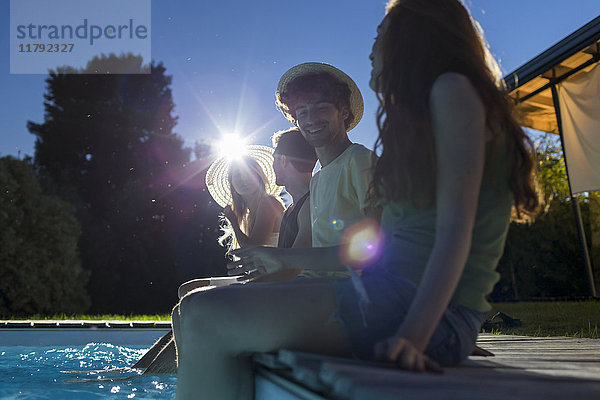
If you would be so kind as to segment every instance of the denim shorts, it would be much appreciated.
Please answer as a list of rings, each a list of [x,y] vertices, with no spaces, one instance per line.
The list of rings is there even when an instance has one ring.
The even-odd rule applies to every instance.
[[[380,267],[372,267],[364,270],[359,280],[363,287],[357,289],[357,280],[345,279],[334,281],[334,289],[338,305],[334,319],[341,323],[350,353],[362,360],[374,361],[373,348],[377,342],[395,335],[401,325],[418,288],[413,282],[402,277],[388,272]],[[455,365],[465,359],[473,350],[481,326],[488,314],[451,303],[445,312],[426,349],[425,354],[443,365]]]

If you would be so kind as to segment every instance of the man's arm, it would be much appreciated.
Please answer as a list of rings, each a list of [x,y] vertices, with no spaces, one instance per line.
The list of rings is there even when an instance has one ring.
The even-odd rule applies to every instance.
[[[272,273],[282,270],[299,269],[313,269],[326,272],[341,271],[345,271],[345,267],[342,264],[339,257],[340,251],[344,251],[346,246],[342,246],[307,248],[294,248],[286,249],[258,246],[251,246],[235,250],[231,253],[240,259],[232,262],[227,265],[229,275],[237,275],[243,273],[248,273],[257,270],[262,273]]]
[[[312,243],[310,213],[310,205],[309,201],[304,201],[297,215],[298,232],[292,248],[311,248]],[[276,272],[263,274],[251,279],[254,282],[269,282],[286,281],[291,280],[302,272],[302,268],[292,268],[290,269],[282,269]],[[280,234],[282,234],[281,227],[280,228]],[[241,271],[235,271],[239,273]]]

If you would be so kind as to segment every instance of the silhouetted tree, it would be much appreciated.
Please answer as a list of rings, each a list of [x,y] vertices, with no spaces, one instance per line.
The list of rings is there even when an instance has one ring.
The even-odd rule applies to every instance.
[[[0,248],[0,316],[4,318],[34,314],[71,313],[85,312],[91,303],[85,288],[90,274],[82,269],[77,250],[77,243],[80,233],[80,228],[71,205],[53,196],[44,195],[31,166],[25,162],[9,157],[1,157],[0,162]]]
[[[171,77],[166,75],[162,64],[151,64],[151,74],[111,75],[86,74],[86,72],[111,68],[121,62],[129,68],[133,65],[141,66],[141,59],[130,55],[118,57],[111,55],[92,60],[84,71],[62,70],[51,73],[47,81],[44,124],[29,123],[28,128],[36,137],[35,164],[46,187],[74,204],[83,230],[80,246],[84,267],[92,271],[89,289],[93,302],[91,310],[101,312],[164,312],[170,310],[176,300],[176,288],[187,274],[186,267],[193,259],[212,258],[198,253],[199,246],[184,249],[190,259],[183,259],[172,238],[181,234],[191,241],[197,241],[198,231],[190,226],[192,222],[184,210],[196,206],[198,218],[208,226],[215,210],[206,207],[207,201],[201,197],[202,187],[191,187],[182,179],[189,175],[200,180],[201,170],[190,172],[190,151],[173,131],[177,119],[172,115],[174,106],[170,89]],[[224,262],[221,249],[213,248],[212,253],[219,252],[221,267]]]

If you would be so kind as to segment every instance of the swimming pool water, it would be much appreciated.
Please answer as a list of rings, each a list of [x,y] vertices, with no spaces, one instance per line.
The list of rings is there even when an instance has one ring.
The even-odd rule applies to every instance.
[[[104,343],[90,343],[84,346],[66,347],[22,347],[18,346],[0,347],[0,399],[79,399],[83,400],[104,398],[115,399],[171,399],[175,398],[176,375],[142,376],[134,371],[109,371],[112,369],[130,366],[147,350],[147,346],[120,346]],[[105,370],[101,372],[88,373],[94,370]],[[78,371],[76,374],[64,371]]]

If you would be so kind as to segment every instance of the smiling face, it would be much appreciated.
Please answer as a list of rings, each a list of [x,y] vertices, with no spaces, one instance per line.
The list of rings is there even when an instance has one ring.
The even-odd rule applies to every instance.
[[[295,104],[295,114],[298,126],[303,136],[310,145],[316,148],[320,148],[325,147],[329,144],[346,139],[346,131],[344,122],[348,115],[348,109],[345,107],[338,109],[334,104],[327,101],[318,93],[310,93]]]

